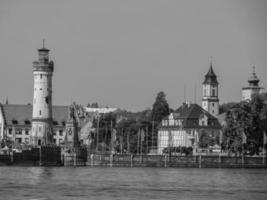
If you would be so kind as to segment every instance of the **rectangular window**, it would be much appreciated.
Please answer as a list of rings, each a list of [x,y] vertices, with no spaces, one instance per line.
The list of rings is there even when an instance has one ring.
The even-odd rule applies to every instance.
[[[28,144],[29,144],[29,138],[25,138],[25,143]]]
[[[15,140],[19,145],[22,141],[22,138],[15,138]]]
[[[9,134],[12,134],[12,128],[9,128],[8,131]]]
[[[29,130],[25,130],[25,135],[29,135]]]
[[[212,89],[212,96],[216,96],[215,91],[215,89]]]
[[[40,79],[42,79],[42,74],[40,74]]]
[[[42,113],[40,109],[39,113],[40,117]]]
[[[42,132],[42,128],[43,127],[39,126],[39,132]]]
[[[22,135],[22,130],[21,129],[17,129],[16,131],[16,135]]]
[[[59,136],[63,136],[63,130],[59,130]]]

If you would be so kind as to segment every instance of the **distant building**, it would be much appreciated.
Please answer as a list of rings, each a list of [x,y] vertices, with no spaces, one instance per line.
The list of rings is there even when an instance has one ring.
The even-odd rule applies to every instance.
[[[168,116],[163,119],[159,128],[158,135],[158,154],[162,154],[164,149],[171,147],[179,147],[177,146],[186,147],[193,147],[195,150],[199,148],[199,143],[203,134],[205,134],[217,141],[217,146],[219,143],[219,139],[221,131],[221,127],[217,119],[205,110],[198,105],[189,103],[184,103],[176,112],[172,113]]]
[[[210,67],[208,73],[205,75],[205,79],[203,83],[203,91],[202,104],[202,108],[204,109],[211,114],[216,117],[219,113],[219,107],[218,88],[218,84],[217,77],[214,72],[213,69],[212,64],[211,62]]]
[[[85,111],[89,113],[95,113],[104,114],[114,112],[118,110],[117,108],[108,108],[102,107],[104,108],[99,108],[85,107]]]
[[[18,144],[30,144],[31,131],[32,131],[31,127],[32,113],[32,105],[22,105],[4,104],[0,104],[0,140],[7,138],[13,141]],[[53,138],[52,143],[59,145],[65,142],[66,134],[66,124],[68,116],[68,106],[52,106],[53,118]],[[93,121],[94,115],[87,114],[87,117],[80,117],[79,120],[80,131],[79,132],[79,139],[81,144],[85,144],[89,145],[91,141],[90,132],[94,131],[93,125]]]
[[[12,140],[18,144],[24,143],[26,144],[30,144],[30,140],[32,129],[31,130],[32,124],[32,105],[20,105],[4,104],[0,104],[0,123],[2,127],[0,134],[0,139],[8,138]],[[58,145],[64,141],[65,133],[65,125],[67,116],[68,108],[67,106],[52,106],[53,114],[53,140],[52,142]]]
[[[249,86],[245,87],[242,88],[242,101],[250,101],[252,99],[253,95],[256,95],[261,93],[264,92],[264,88],[259,86],[260,79],[257,76],[255,70],[255,66],[253,66],[253,71],[252,75],[248,80]]]

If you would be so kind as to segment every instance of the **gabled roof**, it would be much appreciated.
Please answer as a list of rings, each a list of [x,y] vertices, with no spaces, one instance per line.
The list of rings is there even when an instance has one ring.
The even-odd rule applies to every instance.
[[[27,121],[31,122],[32,118],[32,105],[26,105],[8,104],[1,104],[1,108],[4,116],[4,120],[6,125],[13,125],[14,122],[17,122],[17,125],[28,125],[30,124],[25,124],[25,121]],[[61,124],[61,122],[67,120],[68,110],[68,106],[53,106],[52,109],[53,117],[53,121],[57,121],[60,126]]]
[[[174,119],[182,120],[183,122],[182,126],[185,128],[198,128],[202,127],[198,124],[201,117],[205,116],[209,119],[207,120],[211,123],[208,125],[204,127],[207,128],[221,128],[221,127],[217,119],[208,112],[202,108],[202,107],[197,104],[187,104],[185,103],[177,109],[173,114]],[[167,120],[168,118],[168,116],[163,119]]]
[[[212,64],[211,62],[210,67],[208,72],[205,76],[205,79],[203,83],[204,84],[218,84],[217,77],[213,70]]]
[[[68,106],[52,106],[52,109],[53,121],[57,121],[58,123],[58,124],[62,125],[62,122],[66,122],[68,117]]]

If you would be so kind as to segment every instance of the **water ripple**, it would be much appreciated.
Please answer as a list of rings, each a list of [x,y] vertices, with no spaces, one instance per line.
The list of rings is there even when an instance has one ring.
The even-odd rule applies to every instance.
[[[76,199],[80,200],[89,199],[121,199],[125,200],[136,199],[142,200],[143,199],[206,199],[210,200],[231,199],[267,199],[267,170],[251,169],[183,169],[138,168],[67,168],[62,167],[58,168],[50,167],[0,167],[0,199],[9,200],[25,200],[33,199],[44,200],[57,199],[61,200]]]

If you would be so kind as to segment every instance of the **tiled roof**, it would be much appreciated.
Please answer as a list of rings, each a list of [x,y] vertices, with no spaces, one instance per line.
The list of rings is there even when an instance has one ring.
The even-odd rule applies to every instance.
[[[203,115],[207,116],[209,122],[211,122],[204,128],[221,128],[221,127],[217,119],[208,112],[202,108],[202,107],[197,104],[187,104],[185,103],[177,109],[173,114],[174,119],[179,119],[183,121],[183,122],[182,126],[185,128],[200,128],[199,122],[199,118]],[[163,119],[167,120],[168,118],[168,116]]]
[[[66,122],[68,117],[68,106],[52,106],[53,121],[57,121],[58,123],[58,125],[63,125],[62,122]]]
[[[5,104],[1,104],[1,106],[3,113],[5,122],[7,125],[11,125],[15,122],[17,122],[17,125],[26,125],[25,122],[26,121],[27,121],[31,122],[32,118],[32,105],[25,105]],[[53,121],[57,121],[59,125],[62,125],[62,121],[66,121],[68,114],[68,106],[53,106],[52,110],[53,116]]]

